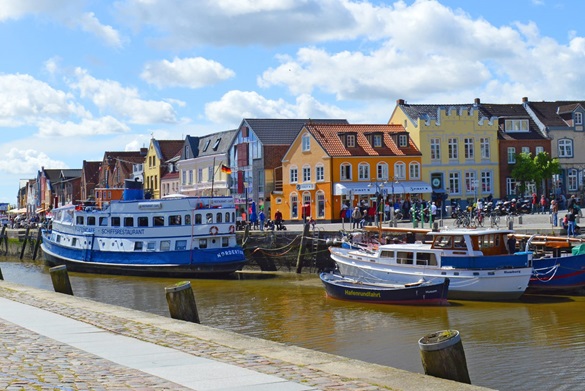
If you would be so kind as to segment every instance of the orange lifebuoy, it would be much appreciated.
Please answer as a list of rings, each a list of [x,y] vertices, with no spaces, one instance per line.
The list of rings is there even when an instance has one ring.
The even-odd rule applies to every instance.
[[[210,229],[210,234],[213,235],[217,235],[219,232],[219,230],[217,226],[212,226]]]
[[[235,227],[234,225],[230,225],[229,229],[229,233],[231,234],[235,233]]]

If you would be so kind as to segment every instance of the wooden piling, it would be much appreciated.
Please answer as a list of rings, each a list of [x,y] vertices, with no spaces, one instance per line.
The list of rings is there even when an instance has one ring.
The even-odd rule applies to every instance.
[[[199,317],[194,295],[189,281],[183,281],[169,287],[165,287],[166,296],[171,318],[187,321],[195,323],[200,323]]]
[[[37,238],[34,247],[32,258],[34,260],[36,260],[36,258],[38,251],[42,238],[42,232],[40,228],[39,228],[37,232]]]
[[[0,280],[4,280],[1,269],[0,270]]]
[[[425,336],[419,340],[419,345],[422,363],[425,374],[440,378],[457,381],[463,383],[471,384],[464,351],[458,330],[444,330],[432,333]]]
[[[0,235],[0,246],[1,246],[3,242],[5,246],[5,254],[3,255],[8,255],[8,241],[7,228],[5,224],[2,228]]]
[[[24,239],[21,250],[20,256],[20,260],[22,260],[24,256],[24,254],[27,242],[29,238],[30,227],[27,227],[26,230]]]
[[[72,289],[67,270],[65,265],[60,265],[50,268],[49,270],[51,278],[55,292],[71,295],[73,295]]]
[[[309,223],[305,220],[303,232],[300,243],[298,255],[297,256],[296,273],[300,274],[302,270],[303,253],[305,249],[306,236],[307,238],[309,234]]]

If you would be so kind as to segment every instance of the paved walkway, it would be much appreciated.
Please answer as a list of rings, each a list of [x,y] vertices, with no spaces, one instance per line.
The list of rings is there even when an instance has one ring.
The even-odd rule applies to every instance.
[[[196,324],[96,302],[90,300],[0,281],[0,389],[15,390],[238,390],[246,391],[288,390],[434,390],[438,391],[481,390],[481,388],[364,362],[249,337]]]

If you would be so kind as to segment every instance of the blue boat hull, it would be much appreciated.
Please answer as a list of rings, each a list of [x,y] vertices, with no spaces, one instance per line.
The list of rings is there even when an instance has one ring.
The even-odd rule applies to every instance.
[[[449,282],[449,279],[444,279],[439,283],[428,284],[428,283],[412,286],[403,286],[395,288],[390,288],[358,280],[347,279],[342,276],[331,273],[321,273],[320,277],[328,296],[337,299],[370,303],[412,305],[444,305],[448,304],[447,298]]]
[[[533,259],[534,275],[530,280],[528,288],[528,292],[553,291],[566,291],[578,289],[585,287],[585,254],[579,255],[572,255],[564,257]]]

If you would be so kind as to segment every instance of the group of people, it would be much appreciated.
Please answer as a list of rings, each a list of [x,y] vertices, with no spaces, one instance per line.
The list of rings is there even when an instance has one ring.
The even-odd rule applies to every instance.
[[[281,211],[277,209],[274,216],[274,220],[270,220],[270,209],[268,212],[268,219],[262,208],[258,214],[250,207],[247,214],[242,210],[241,214],[242,224],[244,225],[249,224],[251,229],[259,229],[260,231],[269,230],[285,230],[283,222],[283,216]]]
[[[561,227],[566,230],[568,237],[575,237],[579,232],[580,228],[576,224],[576,216],[581,214],[581,210],[574,195],[568,200],[567,208],[567,212],[563,218],[560,222]],[[558,200],[554,199],[550,201],[549,211],[552,219],[552,223],[555,227],[559,226],[559,219],[558,214],[561,207]],[[546,206],[546,200],[543,195],[541,198],[544,206]]]

